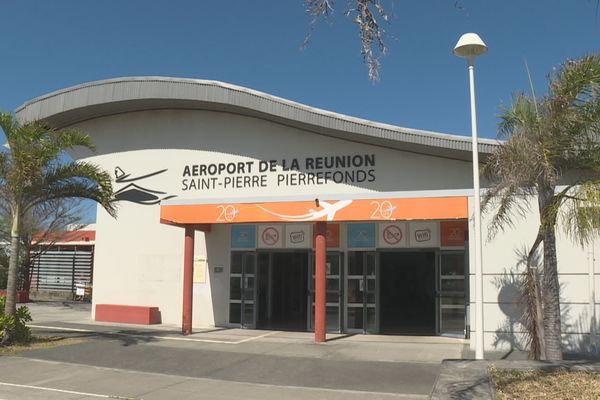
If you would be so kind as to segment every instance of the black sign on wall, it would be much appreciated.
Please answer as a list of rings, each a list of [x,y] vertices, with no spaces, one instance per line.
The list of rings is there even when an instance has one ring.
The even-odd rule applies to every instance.
[[[120,201],[127,201],[144,205],[151,205],[158,204],[160,201],[176,197],[176,195],[169,195],[165,192],[149,189],[136,184],[135,182],[161,174],[167,171],[167,169],[160,170],[143,175],[134,177],[131,177],[131,174],[125,173],[118,165],[115,169],[116,184],[126,184],[126,185],[114,193],[115,200]]]

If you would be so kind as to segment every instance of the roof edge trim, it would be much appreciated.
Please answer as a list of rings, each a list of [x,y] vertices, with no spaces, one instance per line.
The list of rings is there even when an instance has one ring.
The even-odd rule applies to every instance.
[[[467,136],[455,135],[401,127],[354,117],[313,107],[255,90],[217,81],[196,79],[153,76],[115,78],[84,83],[49,93],[30,100],[16,109],[17,116],[20,120],[27,121],[63,116],[63,127],[75,122],[79,110],[88,110],[87,119],[111,114],[105,109],[94,111],[93,107],[103,106],[125,102],[140,102],[140,111],[144,110],[143,100],[163,100],[166,109],[175,101],[190,101],[200,103],[212,103],[247,110],[280,120],[288,121],[292,125],[297,124],[346,133],[367,139],[381,139],[409,143],[420,146],[446,149],[464,152],[471,150],[471,138]],[[479,138],[478,142],[479,152],[490,154],[500,142],[492,139]],[[114,113],[120,112],[116,108]],[[152,109],[156,109],[155,103]]]

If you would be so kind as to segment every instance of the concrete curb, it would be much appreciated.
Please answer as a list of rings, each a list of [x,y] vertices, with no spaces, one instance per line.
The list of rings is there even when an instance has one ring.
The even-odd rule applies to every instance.
[[[461,360],[444,360],[438,377],[435,383],[431,396],[431,400],[465,400],[474,399],[491,400],[495,399],[495,391],[488,370],[492,365],[499,369],[525,369],[530,370],[537,369],[550,372],[560,369],[592,371],[600,374],[600,362],[593,360],[566,360],[559,362],[553,362],[526,360],[520,361],[498,360],[491,361]]]
[[[595,360],[589,360],[581,359],[579,360],[564,360],[559,362],[541,361],[528,360],[520,361],[509,361],[505,360],[491,361],[487,361],[488,365],[494,365],[499,369],[537,369],[547,371],[554,371],[560,369],[577,370],[590,371],[600,373],[600,362]]]
[[[456,360],[444,360],[437,380],[431,396],[431,400],[447,400],[488,399],[493,400],[491,381],[488,371],[488,361]]]

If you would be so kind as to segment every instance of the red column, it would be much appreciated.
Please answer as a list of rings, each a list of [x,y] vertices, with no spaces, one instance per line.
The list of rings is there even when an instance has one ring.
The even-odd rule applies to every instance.
[[[195,231],[193,227],[185,226],[184,256],[183,287],[183,300],[182,323],[182,335],[188,335],[192,333],[192,314],[193,292],[193,269],[194,247],[194,241]]]
[[[315,225],[316,234],[315,239],[315,262],[316,266],[315,277],[315,343],[324,343],[326,340],[326,222],[317,222]]]

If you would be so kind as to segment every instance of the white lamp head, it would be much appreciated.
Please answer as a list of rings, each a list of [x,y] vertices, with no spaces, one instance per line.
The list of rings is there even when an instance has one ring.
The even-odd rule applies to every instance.
[[[472,60],[476,57],[486,52],[488,48],[479,36],[475,33],[467,33],[462,35],[455,46],[453,51],[455,55]]]

